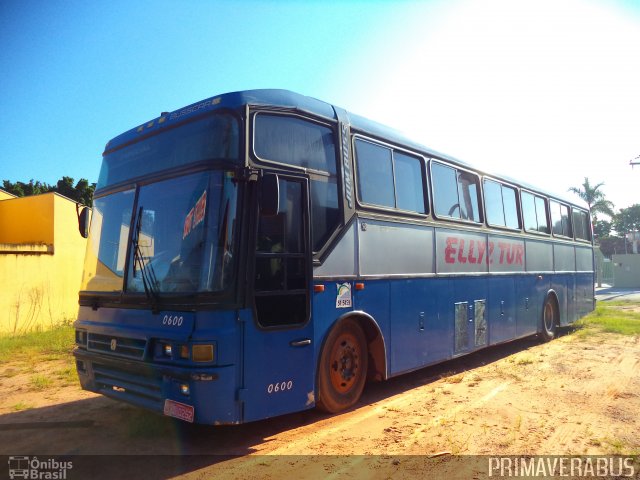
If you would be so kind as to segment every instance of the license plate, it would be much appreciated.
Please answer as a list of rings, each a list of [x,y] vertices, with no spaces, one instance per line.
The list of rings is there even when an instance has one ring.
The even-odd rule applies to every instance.
[[[194,407],[192,406],[181,403],[172,400],[166,399],[164,406],[164,415],[169,416],[183,420],[188,422],[193,423],[194,419]]]

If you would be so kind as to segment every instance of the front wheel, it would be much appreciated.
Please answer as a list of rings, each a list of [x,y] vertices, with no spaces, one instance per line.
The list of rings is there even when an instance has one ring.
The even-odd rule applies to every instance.
[[[552,297],[547,297],[547,298],[544,304],[542,315],[542,332],[541,336],[544,341],[550,341],[555,338],[557,330],[558,316],[555,302]]]
[[[368,362],[368,355],[365,335],[356,321],[352,319],[346,319],[333,328],[326,339],[320,358],[318,377],[318,390],[317,407],[321,410],[331,413],[335,413],[346,409],[354,405],[359,399],[363,390],[366,378]]]

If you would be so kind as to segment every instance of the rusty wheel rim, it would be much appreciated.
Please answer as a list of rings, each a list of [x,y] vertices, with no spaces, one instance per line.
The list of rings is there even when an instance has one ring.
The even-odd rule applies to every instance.
[[[331,384],[336,391],[343,394],[348,392],[355,384],[360,374],[360,367],[361,347],[355,335],[346,332],[339,335],[331,351],[329,367]]]

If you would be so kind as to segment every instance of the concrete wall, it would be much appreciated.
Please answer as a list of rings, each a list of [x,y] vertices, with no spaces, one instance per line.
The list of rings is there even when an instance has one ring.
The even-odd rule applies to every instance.
[[[640,254],[630,254],[626,255],[613,255],[612,257],[614,277],[614,286],[621,288],[640,288]]]
[[[9,199],[0,201],[0,333],[19,333],[32,330],[49,328],[75,319],[78,309],[78,293],[82,272],[86,241],[79,235],[75,203],[55,192],[36,196]]]

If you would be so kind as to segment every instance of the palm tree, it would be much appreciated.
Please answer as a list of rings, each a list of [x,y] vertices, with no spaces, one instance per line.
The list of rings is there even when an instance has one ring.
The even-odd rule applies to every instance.
[[[574,193],[587,203],[591,211],[594,223],[597,219],[597,213],[602,213],[611,217],[614,215],[614,204],[610,201],[606,199],[604,193],[599,189],[604,185],[604,181],[592,186],[588,178],[586,176],[582,185],[578,188],[574,187],[569,188],[569,191]]]

